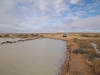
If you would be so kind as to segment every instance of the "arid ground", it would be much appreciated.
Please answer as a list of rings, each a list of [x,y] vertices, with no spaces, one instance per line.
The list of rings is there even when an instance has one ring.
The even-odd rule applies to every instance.
[[[62,71],[61,74],[58,75],[100,75],[100,33],[67,33],[67,37],[62,37],[62,33],[45,33],[35,34],[29,33],[31,34],[27,33],[29,34],[25,33],[27,34],[23,33],[18,34],[16,33],[17,34],[12,33],[8,34],[1,33],[0,36],[0,38],[28,38],[25,40],[18,40],[21,41],[25,41],[34,39],[43,38],[50,38],[62,40],[67,41],[66,45],[67,47],[66,52],[67,56],[65,62],[62,66],[61,71]],[[1,44],[10,43],[14,43],[16,42],[8,41]],[[58,45],[59,47],[59,44]]]

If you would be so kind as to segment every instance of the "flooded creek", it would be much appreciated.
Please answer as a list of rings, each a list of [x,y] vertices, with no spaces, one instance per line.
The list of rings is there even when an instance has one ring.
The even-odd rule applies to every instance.
[[[61,70],[60,69],[66,58],[66,43],[65,41],[50,39],[38,39],[34,40],[22,42],[19,42],[11,44],[8,44],[0,45],[0,75],[59,75],[57,74],[61,72]],[[0,43],[6,41],[8,41],[8,39],[6,39],[0,38]],[[20,39],[21,38],[11,39],[9,38],[10,41],[16,41]]]

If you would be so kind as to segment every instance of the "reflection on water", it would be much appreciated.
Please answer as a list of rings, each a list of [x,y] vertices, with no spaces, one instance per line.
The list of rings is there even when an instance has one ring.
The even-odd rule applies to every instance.
[[[0,75],[58,75],[58,74],[60,71],[60,69],[62,65],[63,64],[66,57],[66,53],[65,55],[66,49],[66,43],[64,41],[51,39],[38,39],[36,40],[28,41],[24,42],[20,42],[12,44],[10,44],[0,45]],[[2,42],[6,41],[4,40],[6,39],[2,39],[2,41],[0,37],[0,42]],[[14,41],[17,40],[19,39],[14,39]]]

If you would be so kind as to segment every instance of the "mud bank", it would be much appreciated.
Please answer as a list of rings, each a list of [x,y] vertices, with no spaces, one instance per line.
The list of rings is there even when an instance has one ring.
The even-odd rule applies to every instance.
[[[63,64],[61,69],[61,73],[58,75],[67,75],[69,72],[69,68],[70,68],[69,64],[70,58],[70,51],[68,47],[67,42],[66,43],[66,58],[64,63]]]

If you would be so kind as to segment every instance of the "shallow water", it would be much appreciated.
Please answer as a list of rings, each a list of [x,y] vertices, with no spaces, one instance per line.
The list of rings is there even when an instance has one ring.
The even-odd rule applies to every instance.
[[[97,48],[97,45],[95,43],[91,43],[94,48],[96,51],[96,53],[100,53],[100,52]]]
[[[0,43],[8,41],[17,41],[21,39],[22,38],[11,39],[13,38],[0,38]]]
[[[62,63],[63,64],[66,57],[66,53],[65,55],[66,49],[66,42],[60,40],[48,39],[36,39],[36,40],[21,42],[14,43],[12,44],[8,44],[0,45],[0,75],[58,75],[59,72],[60,74],[60,68],[62,67]],[[0,42],[5,41],[7,40],[3,39],[2,38],[2,41],[0,37]],[[14,39],[14,41],[17,40],[19,39]]]

